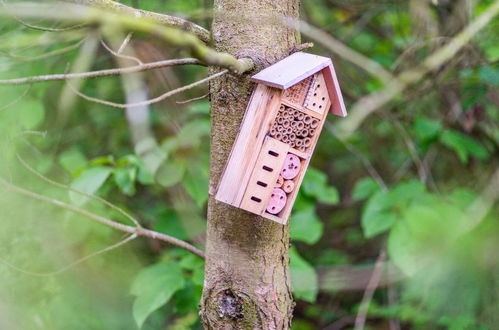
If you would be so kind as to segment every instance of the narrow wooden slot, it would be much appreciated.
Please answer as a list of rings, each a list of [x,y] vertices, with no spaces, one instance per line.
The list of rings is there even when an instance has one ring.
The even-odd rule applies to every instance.
[[[260,203],[262,200],[261,199],[254,196],[253,195],[250,199],[258,203]]]
[[[280,156],[279,155],[277,152],[270,150],[269,149],[268,153],[273,156],[276,157]]]
[[[263,187],[267,187],[268,185],[269,184],[259,181],[257,181],[257,184]]]
[[[274,171],[272,170],[274,169],[269,167],[265,165],[261,167],[263,168],[262,169],[266,170],[266,171],[270,172]]]

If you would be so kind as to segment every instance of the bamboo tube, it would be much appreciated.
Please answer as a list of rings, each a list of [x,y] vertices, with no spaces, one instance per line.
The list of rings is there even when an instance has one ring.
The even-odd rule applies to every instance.
[[[290,127],[291,125],[290,121],[286,119],[286,120],[283,121],[282,126],[286,128]]]
[[[312,128],[312,129],[309,130],[309,136],[311,136],[311,137],[315,135],[316,131],[316,130]]]
[[[282,125],[280,125],[275,129],[279,132],[283,132],[284,128]]]
[[[292,134],[289,134],[289,137],[290,141],[295,141],[296,139],[296,135],[294,133],[290,133]]]
[[[304,137],[307,137],[309,134],[309,130],[305,128],[302,130],[301,129],[300,135]]]
[[[293,133],[293,129],[290,127],[289,127],[285,129],[286,134],[290,134]]]
[[[284,118],[282,117],[278,117],[277,120],[278,124],[282,124],[284,120]]]
[[[296,127],[299,131],[300,130],[304,129],[305,125],[303,122],[304,121],[299,121]]]
[[[275,128],[271,128],[270,132],[270,136],[274,137],[278,132],[277,131]]]
[[[275,187],[282,187],[282,186],[284,182],[284,180],[282,176],[280,174],[276,182]]]
[[[303,139],[303,145],[304,147],[308,147],[311,143],[311,139],[308,137],[307,137]]]
[[[309,124],[311,123],[312,119],[312,117],[308,115],[306,115],[305,117],[304,115],[303,122],[308,125]]]
[[[298,122],[296,121],[292,121],[291,123],[291,127],[294,128],[296,128]]]
[[[319,120],[315,118],[313,118],[310,124],[310,127],[313,128],[317,128],[319,124]]]
[[[279,110],[279,111],[283,111],[287,108],[282,104],[281,104]]]
[[[282,186],[282,188],[286,193],[290,193],[294,190],[295,184],[292,180],[285,180]]]
[[[305,114],[301,112],[297,111],[297,113],[295,117],[300,121],[304,119]]]
[[[295,141],[297,147],[301,147],[303,144],[303,140],[301,139],[297,139],[296,142]]]
[[[290,140],[289,139],[287,135],[283,135],[282,139],[281,140],[282,142],[286,143]]]
[[[289,144],[292,148],[296,147],[296,141],[293,140],[289,142]]]
[[[299,146],[299,151],[305,152],[307,148],[303,146],[301,146],[300,148]]]

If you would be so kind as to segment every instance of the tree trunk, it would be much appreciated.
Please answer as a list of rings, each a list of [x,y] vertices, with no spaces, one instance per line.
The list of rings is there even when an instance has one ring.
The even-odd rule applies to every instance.
[[[216,201],[211,195],[208,205],[208,217],[205,278],[201,310],[203,325],[207,329],[288,329],[291,323],[293,304],[288,266],[289,262],[289,226],[284,226]],[[255,62],[257,71],[287,56],[290,49],[299,42],[299,33],[276,22],[255,22],[255,15],[281,15],[298,19],[299,11],[299,0],[214,0],[215,11],[212,29],[215,49],[240,57],[251,57]],[[248,76],[240,77],[225,75],[210,85],[212,121],[210,195],[215,191],[236,136],[254,85],[248,81]]]

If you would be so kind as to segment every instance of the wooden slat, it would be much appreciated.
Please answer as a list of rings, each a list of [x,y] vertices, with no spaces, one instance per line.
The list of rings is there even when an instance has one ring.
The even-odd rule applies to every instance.
[[[281,103],[285,105],[301,111],[308,115],[309,115],[315,118],[319,119],[323,118],[321,114],[311,110],[307,109],[302,106],[291,103],[285,100],[281,100]]]
[[[311,75],[332,64],[329,58],[301,52],[297,52],[261,71],[252,77],[250,80],[270,86],[282,89],[286,89],[292,86]]]
[[[272,138],[267,137],[260,152],[253,171],[249,180],[246,191],[241,202],[240,208],[259,215],[264,212],[268,204],[269,199],[281,170],[286,156],[290,147],[286,144]]]
[[[336,115],[343,117],[347,116],[347,112],[344,103],[340,87],[335,71],[334,67],[331,62],[331,65],[327,66],[323,71],[325,81],[328,86],[328,90],[332,106],[330,112]]]
[[[274,118],[280,104],[280,99],[281,91],[264,85],[257,85],[248,105],[239,133],[234,144],[216,193],[216,200],[227,203],[234,206],[239,206],[243,196],[251,173],[253,169],[265,136],[269,129],[271,119]]]

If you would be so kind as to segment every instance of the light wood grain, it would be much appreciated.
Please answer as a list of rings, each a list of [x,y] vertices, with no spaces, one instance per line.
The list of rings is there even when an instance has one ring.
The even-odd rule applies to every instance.
[[[281,91],[277,89],[263,85],[257,85],[250,100],[239,132],[233,147],[217,190],[215,198],[219,201],[235,206],[239,207],[251,174],[266,135],[270,128],[270,121],[274,118],[280,104],[280,99]]]
[[[321,115],[322,115],[330,109],[327,106],[330,99],[327,86],[322,72],[317,74],[317,79],[315,79],[314,83],[309,90],[309,94],[305,102],[304,107],[309,110],[313,111]]]
[[[286,144],[267,136],[265,140],[257,159],[256,164],[249,180],[246,191],[241,202],[240,208],[259,215],[264,212],[268,204],[271,195],[277,181],[286,156],[290,147]],[[253,200],[255,198],[261,200],[259,201]],[[265,186],[258,184],[262,182]]]

